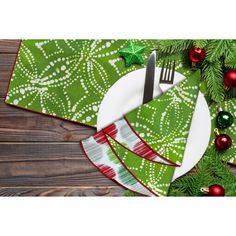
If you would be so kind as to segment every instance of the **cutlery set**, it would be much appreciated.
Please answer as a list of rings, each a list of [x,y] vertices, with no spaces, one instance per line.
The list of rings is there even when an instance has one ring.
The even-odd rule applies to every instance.
[[[153,101],[153,93],[155,77],[156,59],[156,53],[154,50],[149,57],[147,64],[145,80],[144,88],[143,103],[144,104],[150,102],[152,99]],[[167,60],[168,61],[163,60],[160,76],[158,86],[160,91],[161,91],[160,86],[160,84],[173,84],[174,80],[175,68],[175,61],[171,62],[173,61]]]

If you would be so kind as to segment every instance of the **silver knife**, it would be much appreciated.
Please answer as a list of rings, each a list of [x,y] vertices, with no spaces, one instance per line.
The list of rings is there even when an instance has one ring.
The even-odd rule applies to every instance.
[[[149,57],[146,70],[145,82],[144,87],[143,104],[144,104],[152,100],[153,99],[154,81],[155,76],[156,58],[156,51],[153,51]]]

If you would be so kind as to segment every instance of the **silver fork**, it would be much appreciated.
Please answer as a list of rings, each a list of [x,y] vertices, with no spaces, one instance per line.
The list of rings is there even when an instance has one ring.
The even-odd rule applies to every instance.
[[[162,66],[162,69],[161,70],[159,83],[162,84],[173,84],[175,71],[175,61],[173,61],[173,63],[169,60],[167,60],[167,64],[164,59]]]

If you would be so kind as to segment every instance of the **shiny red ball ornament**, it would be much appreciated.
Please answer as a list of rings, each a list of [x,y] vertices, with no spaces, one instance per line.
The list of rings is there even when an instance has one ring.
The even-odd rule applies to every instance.
[[[228,70],[224,76],[224,84],[226,88],[231,88],[236,87],[236,70],[229,70],[229,72]]]
[[[221,185],[215,184],[213,185],[212,185],[209,187],[207,195],[208,194],[210,196],[223,196],[225,195],[225,191],[223,187]]]
[[[218,151],[222,151],[226,150],[230,148],[232,144],[232,140],[229,135],[225,134],[219,134],[215,139],[215,146]]]
[[[193,63],[197,63],[201,61],[205,58],[206,52],[204,48],[198,48],[194,46],[192,46],[189,50],[188,54],[189,58]]]

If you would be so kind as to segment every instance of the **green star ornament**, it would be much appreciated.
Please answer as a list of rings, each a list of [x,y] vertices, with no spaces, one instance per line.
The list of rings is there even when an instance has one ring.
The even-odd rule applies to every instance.
[[[139,64],[139,65],[143,64],[144,60],[142,56],[143,51],[144,53],[145,46],[141,46],[136,44],[130,40],[128,41],[128,45],[127,47],[120,50],[119,52],[121,56],[125,59],[125,64],[127,68],[133,64]]]

